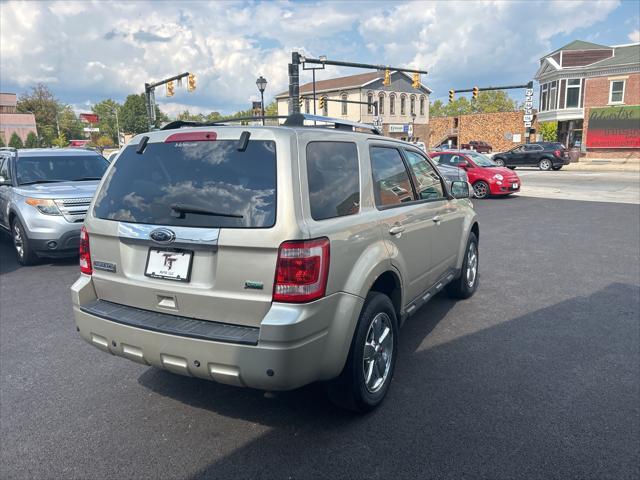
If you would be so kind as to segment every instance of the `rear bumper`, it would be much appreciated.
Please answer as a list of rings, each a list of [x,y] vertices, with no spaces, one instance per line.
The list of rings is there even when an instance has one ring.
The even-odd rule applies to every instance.
[[[343,368],[363,301],[360,297],[344,293],[337,293],[311,303],[302,305],[273,304],[260,326],[256,345],[210,340],[182,335],[165,333],[110,320],[90,313],[80,305],[91,305],[96,299],[91,278],[83,275],[72,287],[75,322],[83,339],[101,350],[140,363],[168,370],[179,374],[217,381],[222,383],[268,390],[290,390],[312,382],[336,377]]]

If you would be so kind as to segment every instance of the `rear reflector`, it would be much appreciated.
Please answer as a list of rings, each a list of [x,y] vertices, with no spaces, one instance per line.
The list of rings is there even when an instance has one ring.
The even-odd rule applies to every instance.
[[[170,135],[165,139],[165,143],[185,142],[202,141],[216,141],[217,137],[217,132],[194,131],[192,132],[185,132],[177,133]]]
[[[276,271],[273,296],[273,301],[291,303],[303,303],[315,300],[325,295],[329,268],[330,252],[330,245],[328,237],[305,241],[290,241],[282,243],[279,250]]]
[[[89,235],[85,227],[83,226],[80,233],[79,260],[81,273],[92,275],[92,265],[90,251],[89,239]]]

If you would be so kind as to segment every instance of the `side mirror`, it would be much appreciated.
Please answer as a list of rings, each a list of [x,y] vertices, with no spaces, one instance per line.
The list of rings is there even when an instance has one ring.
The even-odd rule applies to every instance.
[[[470,196],[469,183],[464,181],[453,181],[451,184],[451,193],[454,198],[458,199],[465,198],[469,198]]]

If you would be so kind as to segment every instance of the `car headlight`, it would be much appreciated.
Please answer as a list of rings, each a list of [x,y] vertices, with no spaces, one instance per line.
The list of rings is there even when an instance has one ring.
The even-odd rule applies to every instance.
[[[504,177],[500,174],[495,174],[493,177],[494,179],[499,180],[503,180]]]
[[[35,208],[42,213],[48,215],[61,215],[61,213],[54,201],[50,199],[30,198],[26,198],[25,202]]]

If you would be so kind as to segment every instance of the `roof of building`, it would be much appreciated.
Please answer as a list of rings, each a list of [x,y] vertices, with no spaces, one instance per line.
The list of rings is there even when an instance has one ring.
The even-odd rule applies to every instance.
[[[595,63],[598,67],[603,66],[610,66],[623,65],[635,63],[640,63],[640,43],[636,43],[636,44],[614,47],[614,56]]]
[[[15,126],[18,125],[31,126],[35,127],[36,123],[35,117],[33,113],[0,113],[0,127],[7,125]]]
[[[602,45],[584,41],[580,40],[574,40],[566,45],[557,49],[548,55],[552,55],[560,51],[568,51],[575,50],[573,51],[588,50],[596,50],[607,49],[611,48],[610,46]]]
[[[320,91],[343,90],[353,88],[361,88],[376,80],[384,78],[384,71],[374,71],[365,73],[316,81],[316,91]],[[309,82],[299,86],[299,91],[300,95],[311,93],[313,90],[313,82]],[[275,98],[287,97],[290,93],[287,91],[275,94]],[[426,90],[430,92],[429,88],[423,85]],[[392,74],[397,72],[393,71]]]

